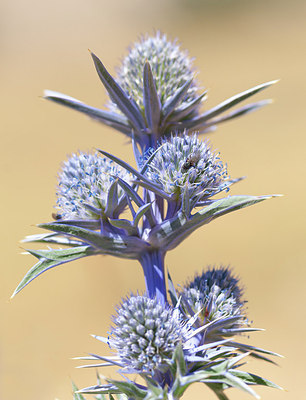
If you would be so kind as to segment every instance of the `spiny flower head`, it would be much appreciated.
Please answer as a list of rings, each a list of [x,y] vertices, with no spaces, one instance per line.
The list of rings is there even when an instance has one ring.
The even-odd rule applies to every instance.
[[[201,274],[196,276],[193,281],[189,282],[181,292],[183,309],[188,313],[199,313],[198,322],[201,325],[214,321],[220,320],[222,318],[230,323],[222,325],[222,329],[229,329],[245,323],[245,317],[243,313],[243,307],[244,303],[241,299],[242,291],[238,283],[238,279],[233,276],[229,268],[220,267],[209,269]],[[231,317],[239,317],[236,319]]]
[[[107,206],[107,197],[111,185],[118,176],[129,183],[131,180],[131,175],[110,160],[102,157],[97,153],[92,154],[88,153],[79,152],[79,154],[73,154],[68,160],[63,163],[63,167],[58,176],[57,205],[60,217],[64,219],[82,219],[91,218],[98,219]],[[118,197],[120,198],[124,193],[122,189],[118,186]]]
[[[165,139],[161,141],[161,145],[155,156],[148,167],[147,176],[154,182],[160,185],[165,193],[172,195],[178,199],[182,194],[185,188],[189,191],[189,198],[199,201],[209,197],[227,188],[226,182],[228,178],[226,168],[220,159],[218,154],[211,149],[207,141],[200,141],[196,133],[189,135],[185,132],[182,136],[177,135],[171,136],[170,140]]]
[[[167,362],[172,358],[174,350],[179,343],[184,340],[187,330],[186,326],[182,323],[180,315],[177,309],[173,309],[166,305],[161,304],[157,299],[153,299],[143,296],[132,296],[123,301],[117,311],[117,316],[113,319],[114,325],[110,339],[110,347],[118,352],[121,362],[128,370],[153,373],[157,370],[162,371],[167,368]]]
[[[170,42],[166,36],[157,31],[156,36],[148,36],[143,38],[131,47],[127,56],[123,59],[122,64],[118,71],[117,81],[122,88],[137,104],[144,111],[143,94],[143,71],[145,62],[149,61],[155,82],[157,92],[162,106],[173,96],[175,92],[194,76],[194,72],[192,68],[192,61],[188,56],[187,51],[182,51],[176,41]],[[196,97],[197,88],[192,82],[181,104],[182,106],[190,102]]]

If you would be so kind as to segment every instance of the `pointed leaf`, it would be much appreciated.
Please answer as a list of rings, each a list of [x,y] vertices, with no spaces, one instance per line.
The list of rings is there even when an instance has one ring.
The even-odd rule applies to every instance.
[[[230,196],[216,201],[196,213],[188,220],[181,211],[173,218],[162,223],[152,230],[148,239],[151,244],[158,247],[169,250],[175,247],[196,229],[203,225],[208,223],[217,218],[228,213],[247,207],[273,197],[274,196],[262,196],[258,197],[254,196]]]
[[[174,95],[168,99],[164,105],[162,111],[162,123],[164,123],[168,117],[174,110],[177,105],[184,99],[189,88],[193,80],[194,79],[190,79],[174,93]]]
[[[97,385],[89,387],[84,388],[78,391],[78,393],[91,394],[111,394],[109,393],[116,394],[120,394],[123,392],[114,385],[110,384],[105,384],[107,385]]]
[[[143,118],[139,109],[137,105],[129,99],[127,95],[111,76],[97,56],[95,54],[91,53],[97,72],[101,81],[105,87],[109,94],[111,99],[126,116],[137,131],[140,131],[146,128]]]
[[[129,136],[131,135],[131,128],[129,125],[128,119],[124,116],[117,113],[107,111],[96,108],[89,106],[78,100],[71,97],[54,91],[46,90],[44,93],[44,98],[46,99],[73,109],[89,116],[90,117],[116,129]]]
[[[209,110],[197,118],[192,121],[201,124],[214,117],[222,113],[231,108],[242,101],[246,100],[248,98],[253,95],[276,83],[277,79],[254,87],[250,89],[236,95],[224,101],[218,105]]]
[[[137,171],[127,163],[126,162],[111,154],[105,151],[98,149],[99,152],[112,160],[116,163],[121,166],[132,174],[134,175],[140,180],[144,182],[152,187],[155,187],[150,180],[145,177],[142,173],[140,173]],[[159,189],[156,185],[156,189],[159,190]]]
[[[148,212],[151,208],[152,207],[152,203],[149,203],[145,204],[137,210],[137,212],[134,218],[134,219],[133,223],[135,227],[137,227],[142,217],[145,215],[147,216],[147,218],[151,219],[152,213],[153,212],[149,213]],[[151,220],[151,222],[152,222],[154,223],[155,222]]]
[[[134,180],[133,183],[146,189],[156,194],[164,199],[169,201],[173,201],[173,198],[169,195],[164,192],[161,188],[149,181],[145,180],[146,181]]]
[[[80,247],[69,248],[71,249],[57,250],[52,249],[50,250],[39,250],[41,251],[28,250],[28,252],[38,258],[38,263],[33,266],[27,273],[14,292],[12,296],[13,297],[33,280],[41,274],[49,269],[70,261],[76,260],[83,257],[92,255],[96,254],[96,250],[89,246],[78,246]]]
[[[135,158],[138,170],[140,170],[141,166],[141,162],[142,158],[141,154],[137,146],[137,143],[135,139],[135,135],[133,131],[132,133],[132,145],[133,149],[134,157]]]
[[[283,390],[280,386],[266,379],[250,373],[242,371],[236,370],[231,370],[231,374],[239,378],[245,382],[246,384],[261,385],[278,389]]]
[[[143,399],[146,395],[146,391],[140,388],[136,383],[129,381],[128,382],[124,381],[119,381],[110,379],[106,380],[111,383],[115,386],[122,392],[126,394],[127,396],[138,399]]]
[[[207,91],[206,91],[202,93],[202,94],[183,106],[177,108],[172,112],[170,117],[169,119],[172,123],[176,121],[181,121],[190,114],[196,110],[203,100],[205,100],[207,96]]]
[[[143,75],[143,97],[145,112],[146,117],[148,126],[151,130],[152,133],[156,135],[158,131],[158,128],[161,115],[161,106],[159,97],[156,88],[150,65],[148,61],[146,61],[144,66]]]
[[[98,249],[98,252],[102,254],[110,254],[125,258],[138,258],[140,252],[147,248],[148,244],[140,239],[133,237],[129,237],[125,235],[113,234],[103,235],[99,233],[81,228],[62,224],[50,223],[46,223],[38,225],[42,228],[70,235],[80,239]]]
[[[186,216],[187,219],[189,219],[191,209],[190,211],[190,207],[191,205],[190,203],[190,199],[188,186],[188,182],[187,180],[185,186],[183,190],[182,204],[181,209],[182,213]]]
[[[179,299],[178,298],[173,282],[170,275],[169,270],[167,275],[168,277],[168,291],[170,295],[171,301],[174,308],[176,306]]]
[[[183,128],[188,129],[199,129],[201,132],[203,128],[205,131],[207,128],[212,127],[220,123],[242,116],[259,109],[266,105],[271,104],[271,100],[263,100],[256,103],[252,103],[238,109],[221,117],[213,119],[209,119],[207,122],[199,121],[195,119],[188,121],[183,121],[181,125],[177,126],[181,129]],[[175,123],[173,126],[174,130],[176,128]]]
[[[107,201],[107,205],[105,211],[105,215],[111,218],[113,218],[113,215],[114,211],[118,205],[118,178],[112,182],[108,192]]]
[[[229,372],[226,372],[224,382],[235,388],[237,388],[253,396],[258,399],[260,399],[260,396],[256,394],[256,392],[252,389],[241,379],[237,376]]]
[[[25,236],[27,237],[21,241],[24,243],[30,242],[35,243],[48,243],[48,244],[52,243],[60,245],[79,246],[82,244],[80,241],[71,239],[67,237],[63,236],[58,235],[60,234],[54,233],[48,233],[46,234],[40,234]]]
[[[120,229],[122,229],[126,230],[129,235],[132,236],[138,236],[138,230],[129,220],[125,219],[109,219],[110,224]]]
[[[76,400],[87,400],[79,393],[77,393],[78,389],[76,385],[75,386],[74,382],[72,382],[73,395],[73,399]]]
[[[228,344],[235,347],[239,348],[239,349],[248,351],[253,352],[258,352],[269,355],[283,358],[283,356],[277,353],[267,350],[253,346],[245,344],[234,342],[236,341],[230,341]]]

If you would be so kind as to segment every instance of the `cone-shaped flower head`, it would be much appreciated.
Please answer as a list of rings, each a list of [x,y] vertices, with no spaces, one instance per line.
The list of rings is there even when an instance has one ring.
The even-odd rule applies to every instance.
[[[227,330],[232,330],[246,324],[246,319],[243,312],[244,303],[241,299],[242,291],[238,284],[238,280],[233,276],[229,268],[220,267],[219,269],[212,268],[195,277],[194,280],[187,284],[181,293],[182,299],[182,305],[187,315],[194,314],[199,312],[198,325],[202,325],[216,320],[216,331],[213,324],[210,329],[211,333],[218,335],[225,335],[229,333]],[[219,322],[223,319],[222,323]]]
[[[117,311],[117,315],[114,319],[114,325],[110,339],[110,347],[118,352],[121,362],[127,369],[132,371],[153,373],[157,370],[162,371],[167,367],[167,363],[172,357],[176,347],[184,338],[187,332],[186,327],[182,322],[180,315],[177,309],[173,309],[166,305],[159,303],[158,300],[139,295],[137,296],[132,296],[123,301]]]
[[[74,154],[65,162],[58,176],[59,181],[57,193],[57,207],[59,210],[59,215],[64,219],[82,219],[91,218],[98,219],[107,206],[107,201],[109,189],[117,176],[128,182],[131,182],[131,175],[110,160],[102,157],[98,153],[93,154],[80,152],[79,154]],[[117,195],[119,199],[124,193],[120,187],[116,187],[118,191]]]
[[[143,89],[143,73],[144,67],[146,60],[150,64],[160,102],[162,107],[184,84],[193,78],[194,74],[192,67],[192,61],[188,56],[188,52],[180,50],[179,46],[176,41],[172,42],[167,39],[166,35],[157,32],[155,36],[148,36],[133,44],[129,51],[128,55],[123,59],[121,67],[118,70],[117,81],[121,87],[137,104],[142,111],[144,110]],[[192,82],[180,104],[183,106],[193,100],[196,96],[197,87]]]
[[[211,149],[207,141],[199,141],[197,134],[187,135],[186,133],[182,136],[173,136],[168,140],[163,140],[159,150],[148,167],[147,176],[161,187],[166,194],[171,195],[178,200],[184,192],[184,190],[188,190],[189,199],[193,202],[204,200],[229,187],[226,182],[228,178],[226,168],[220,159],[218,154]]]

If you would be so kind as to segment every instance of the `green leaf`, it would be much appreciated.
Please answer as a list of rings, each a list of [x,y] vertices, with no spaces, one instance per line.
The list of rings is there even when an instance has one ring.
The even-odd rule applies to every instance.
[[[278,389],[283,390],[283,388],[276,384],[266,379],[250,373],[242,371],[236,370],[231,370],[231,374],[239,378],[245,382],[247,384],[257,385],[261,385],[269,387]]]
[[[135,399],[143,399],[146,395],[146,391],[142,389],[139,388],[136,383],[130,381],[128,382],[124,381],[120,381],[109,379],[107,379],[107,381],[117,387],[120,391],[120,392],[125,394],[129,397],[131,397]]]
[[[97,385],[89,387],[84,388],[78,391],[78,393],[91,394],[97,395],[100,394],[122,394],[122,391],[112,384],[108,384],[104,385]]]
[[[59,265],[84,257],[96,254],[96,250],[89,246],[80,246],[67,249],[55,250],[54,249],[48,250],[26,250],[31,254],[38,258],[38,263],[33,266],[27,273],[14,292],[12,296],[13,297],[33,280],[39,276],[39,275],[48,270]]]
[[[86,400],[82,394],[78,393],[77,394],[78,389],[76,385],[75,386],[74,382],[72,382],[73,395],[73,399],[76,400]]]
[[[73,236],[90,244],[94,247],[98,249],[97,253],[104,254],[111,254],[123,258],[138,258],[140,252],[144,250],[149,245],[145,242],[137,237],[129,237],[125,235],[113,234],[103,235],[97,232],[69,225],[54,223],[45,223],[39,225],[39,227],[53,231],[60,232],[64,234]]]
[[[43,234],[38,234],[26,236],[22,241],[24,243],[29,243],[27,242],[36,243],[42,243],[63,245],[74,246],[79,246],[82,244],[80,241],[71,239],[68,237],[58,235],[60,234],[54,233],[45,233]]]
[[[183,212],[178,212],[176,216],[169,220],[163,222],[151,231],[148,241],[154,246],[169,250],[174,248],[193,232],[196,229],[223,215],[252,205],[273,197],[273,196],[231,196],[215,201],[196,213],[189,219],[187,219]]]
[[[256,394],[256,392],[252,389],[241,379],[237,376],[232,374],[232,370],[231,372],[226,372],[224,382],[235,388],[237,388],[253,396],[258,399],[260,398],[260,396]]]

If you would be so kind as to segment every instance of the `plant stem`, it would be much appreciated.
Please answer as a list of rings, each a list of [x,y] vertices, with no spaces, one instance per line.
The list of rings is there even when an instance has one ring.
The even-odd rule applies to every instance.
[[[158,298],[163,305],[167,302],[167,296],[165,276],[164,260],[165,256],[165,252],[158,250],[152,250],[154,251],[149,251],[142,254],[139,260],[142,266],[144,274],[147,293],[150,298]]]

